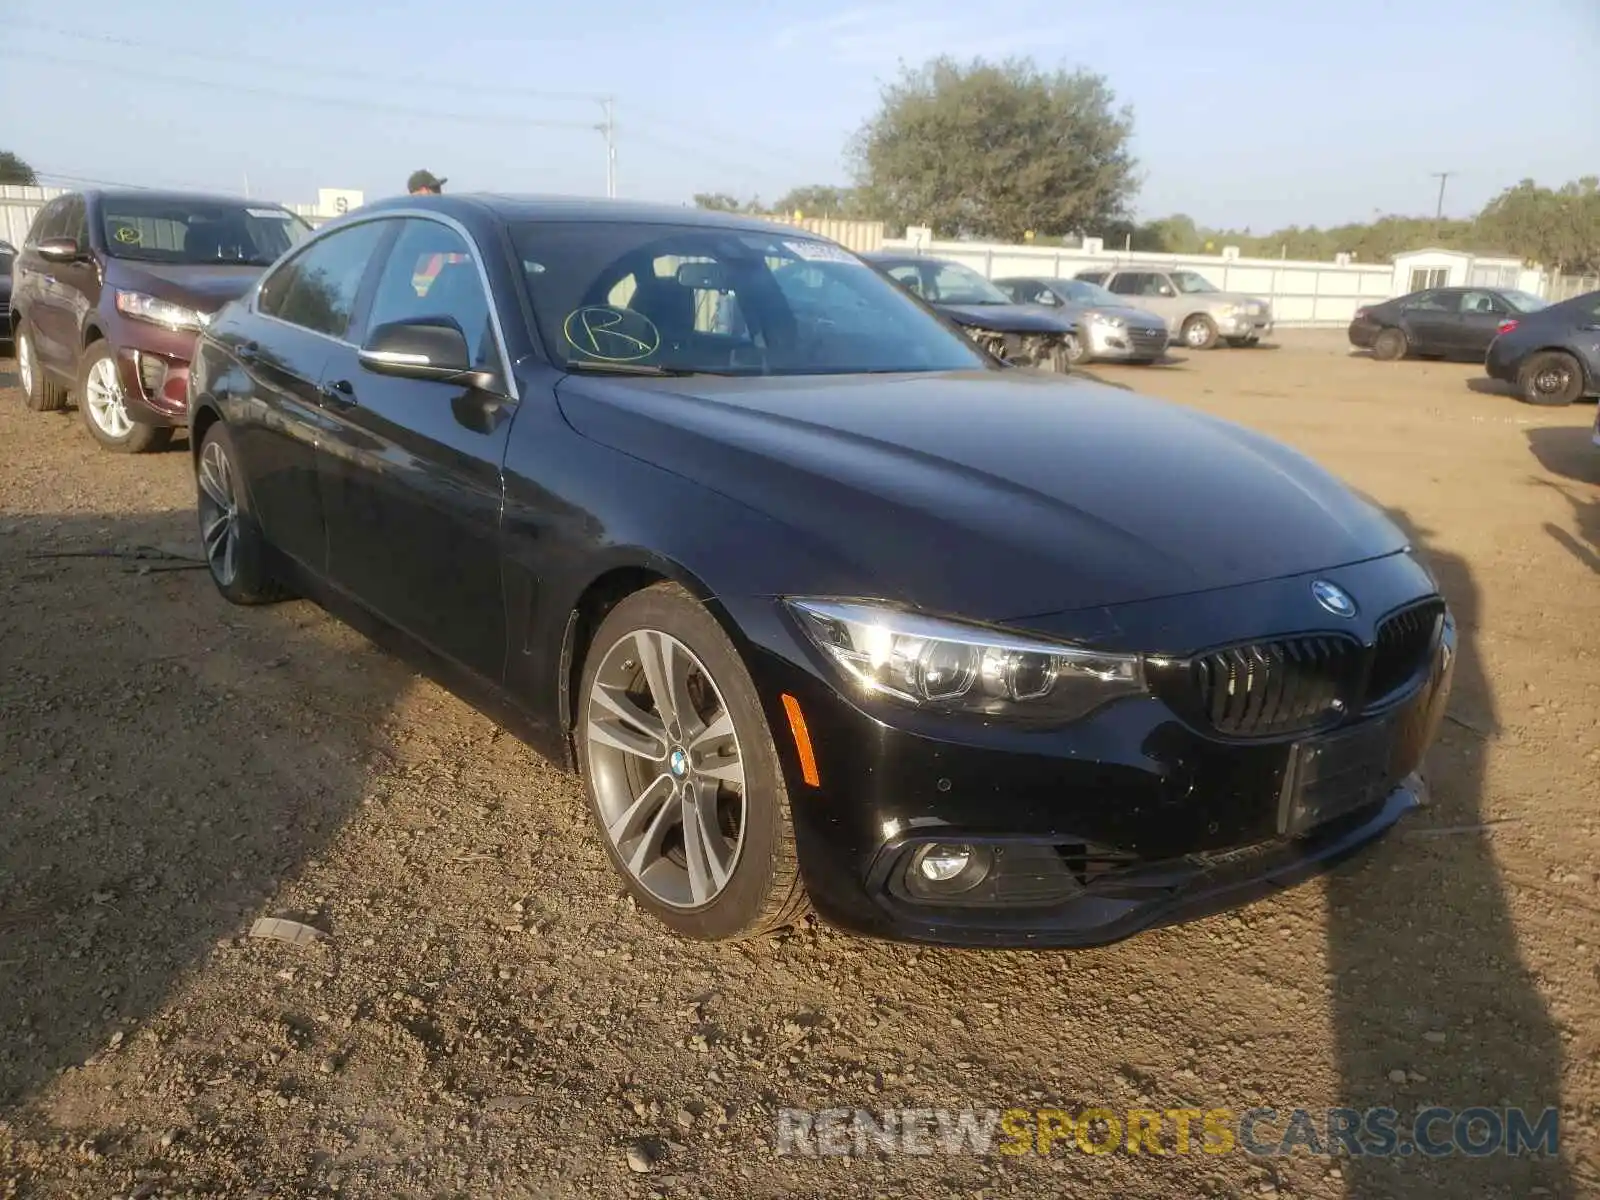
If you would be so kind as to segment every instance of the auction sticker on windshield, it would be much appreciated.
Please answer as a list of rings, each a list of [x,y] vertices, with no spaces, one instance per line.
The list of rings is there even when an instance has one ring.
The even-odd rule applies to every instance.
[[[800,259],[813,262],[836,262],[857,265],[864,265],[856,258],[841,248],[827,243],[810,241],[784,241],[783,245]]]

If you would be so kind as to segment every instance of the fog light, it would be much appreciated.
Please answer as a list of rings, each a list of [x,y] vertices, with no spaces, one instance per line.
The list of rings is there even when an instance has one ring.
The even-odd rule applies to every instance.
[[[167,376],[168,365],[164,359],[154,355],[136,351],[135,358],[141,383],[147,396],[155,396],[159,394]]]
[[[972,847],[965,846],[932,845],[921,851],[918,857],[918,869],[924,878],[931,882],[943,882],[956,878],[972,861]]]
[[[985,881],[990,872],[993,857],[987,848],[963,844],[944,844],[934,843],[920,847],[911,858],[906,877],[907,890],[913,895],[930,898],[969,892]]]

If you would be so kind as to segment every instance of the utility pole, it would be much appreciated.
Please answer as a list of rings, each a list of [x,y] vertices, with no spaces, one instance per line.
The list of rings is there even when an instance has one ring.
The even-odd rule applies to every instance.
[[[597,127],[605,139],[606,151],[606,193],[608,198],[616,198],[616,163],[617,159],[615,113],[615,97],[607,96],[600,99],[604,115],[602,123]]]
[[[1432,177],[1439,179],[1440,183],[1436,211],[1436,222],[1442,220],[1442,212],[1446,183],[1449,177],[1457,172],[1451,171],[1432,173]]]

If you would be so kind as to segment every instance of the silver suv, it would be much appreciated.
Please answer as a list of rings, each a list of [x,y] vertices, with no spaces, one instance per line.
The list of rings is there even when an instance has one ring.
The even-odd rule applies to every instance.
[[[1194,270],[1133,265],[1111,269],[1097,268],[1078,272],[1076,278],[1099,284],[1109,291],[1163,317],[1182,343],[1194,350],[1210,349],[1221,339],[1236,347],[1252,345],[1272,330],[1273,320],[1270,303],[1262,298],[1217,290],[1206,278]]]

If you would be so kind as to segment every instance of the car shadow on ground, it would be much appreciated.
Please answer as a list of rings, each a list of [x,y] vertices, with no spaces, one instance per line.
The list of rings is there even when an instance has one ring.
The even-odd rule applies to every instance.
[[[1466,560],[1428,545],[1429,531],[1390,511],[1436,574],[1458,622],[1459,654],[1449,712],[1426,766],[1433,802],[1403,823],[1380,847],[1328,876],[1328,955],[1342,1105],[1361,1110],[1396,1109],[1404,1144],[1417,1113],[1433,1105],[1451,1109],[1520,1107],[1535,1126],[1546,1107],[1560,1108],[1563,1040],[1521,955],[1504,882],[1496,861],[1485,789],[1487,743],[1499,733],[1496,703],[1479,650],[1480,596]],[[1547,1157],[1425,1155],[1401,1146],[1397,1154],[1341,1158],[1347,1195],[1358,1200],[1375,1197],[1571,1195],[1567,1163]],[[1450,1136],[1449,1123],[1432,1127],[1434,1139]]]
[[[1542,526],[1547,533],[1595,573],[1600,574],[1600,490],[1600,447],[1593,444],[1591,427],[1554,426],[1528,429],[1527,434],[1531,450],[1546,471],[1579,484],[1576,488],[1557,481],[1543,480],[1539,482],[1560,492],[1571,505],[1579,536],[1549,521]]]
[[[412,678],[410,670],[354,635],[346,637],[304,602],[251,610],[233,609],[216,594],[199,555],[192,510],[133,516],[115,513],[0,517],[0,641],[6,648],[0,752],[5,837],[0,839],[0,1116],[34,1096],[55,1076],[113,1048],[159,1009],[175,984],[261,915],[287,915],[317,923],[321,914],[272,912],[276,888],[322,852],[363,798],[369,756],[384,752],[376,733],[354,738],[349,730],[376,730]]]
[[[1516,399],[1519,395],[1513,385],[1484,376],[1468,378],[1466,385],[1468,389],[1478,394]]]

